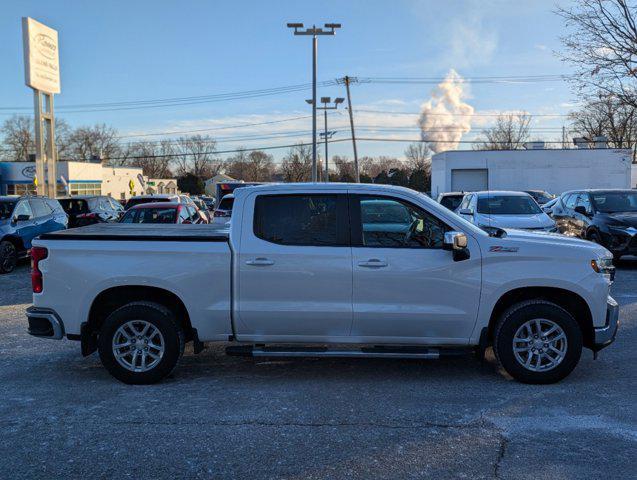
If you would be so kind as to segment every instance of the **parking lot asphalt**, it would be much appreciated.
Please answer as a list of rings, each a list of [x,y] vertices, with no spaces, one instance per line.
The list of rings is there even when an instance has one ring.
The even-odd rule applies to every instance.
[[[12,274],[0,276],[0,478],[175,478],[398,479],[407,478],[534,479],[637,478],[637,348],[637,260],[625,260],[619,267],[613,293],[621,306],[621,328],[616,342],[593,360],[591,351],[585,350],[579,366],[567,379],[556,385],[540,386],[518,384],[497,370],[492,359],[481,366],[472,356],[434,361],[303,359],[269,361],[225,356],[221,345],[194,356],[189,348],[176,371],[163,383],[151,386],[128,386],[115,381],[101,366],[97,354],[82,359],[78,342],[41,340],[27,335],[24,311],[31,300],[28,266],[22,265]]]

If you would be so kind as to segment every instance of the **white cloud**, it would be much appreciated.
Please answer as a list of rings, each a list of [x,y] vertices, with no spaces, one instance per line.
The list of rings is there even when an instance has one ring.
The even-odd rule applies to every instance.
[[[449,38],[447,58],[449,64],[455,68],[465,68],[490,63],[498,46],[498,37],[494,29],[488,27],[480,15],[477,15],[470,18],[452,22],[449,31]]]

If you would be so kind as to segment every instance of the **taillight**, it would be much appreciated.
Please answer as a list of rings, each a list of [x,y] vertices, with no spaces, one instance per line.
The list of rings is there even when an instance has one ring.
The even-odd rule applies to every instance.
[[[97,214],[95,213],[86,213],[84,214],[79,214],[75,217],[77,218],[88,219],[93,219],[97,218]]]
[[[33,293],[41,293],[43,290],[43,278],[42,273],[39,269],[39,262],[44,259],[48,257],[48,250],[43,247],[37,247],[35,246],[31,248],[31,265],[32,269],[31,271],[32,287]]]

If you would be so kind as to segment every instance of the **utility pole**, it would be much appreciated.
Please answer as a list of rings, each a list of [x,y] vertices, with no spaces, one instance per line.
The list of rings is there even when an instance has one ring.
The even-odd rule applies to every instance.
[[[337,23],[327,23],[323,26],[328,29],[327,31],[322,28],[318,28],[314,25],[310,28],[303,29],[304,23],[288,23],[287,28],[294,28],[294,35],[312,35],[312,43],[312,147],[313,151],[312,178],[312,182],[316,182],[318,177],[317,164],[317,113],[316,109],[317,67],[317,47],[318,41],[317,37],[320,35],[334,35],[337,28],[341,28],[341,24]]]
[[[331,97],[321,97],[321,103],[324,105],[321,107],[315,107],[313,100],[306,100],[306,102],[313,105],[316,110],[324,110],[324,132],[320,135],[325,138],[325,177],[324,181],[327,182],[329,181],[328,170],[328,138],[332,136],[335,132],[328,132],[327,127],[327,110],[336,110],[338,107],[338,105],[344,102],[344,98],[339,97],[334,99],[333,105],[332,102]]]
[[[351,131],[351,136],[353,144],[354,161],[355,173],[355,179],[356,183],[360,183],[360,176],[356,141],[352,108],[350,90],[350,83],[356,83],[358,80],[358,78],[346,76],[341,79],[337,79],[337,82],[345,85],[346,87],[349,115]]]

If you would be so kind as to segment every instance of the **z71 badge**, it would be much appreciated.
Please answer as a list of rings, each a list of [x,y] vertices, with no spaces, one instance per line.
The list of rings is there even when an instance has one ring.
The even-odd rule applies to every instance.
[[[513,247],[495,246],[491,246],[489,249],[490,252],[500,252],[513,253],[518,252],[519,247]]]

